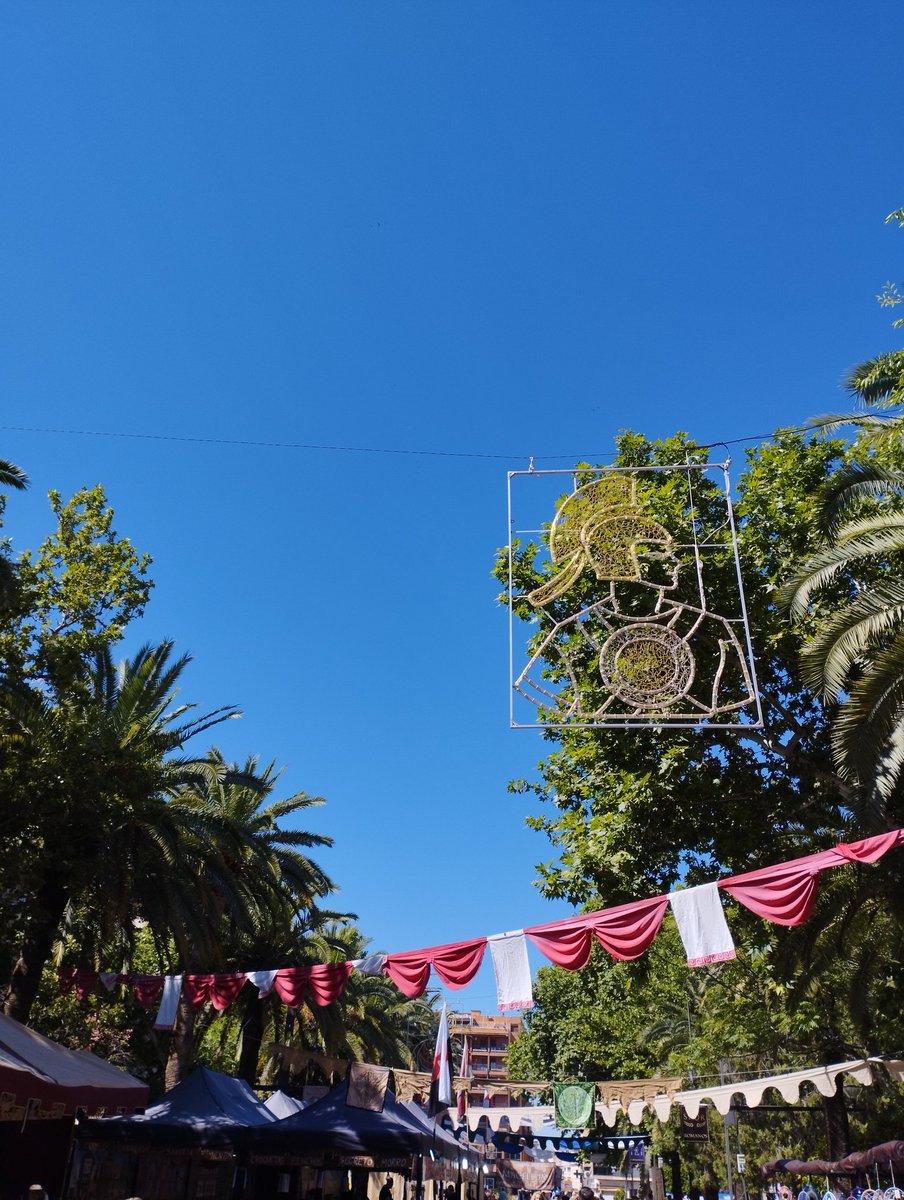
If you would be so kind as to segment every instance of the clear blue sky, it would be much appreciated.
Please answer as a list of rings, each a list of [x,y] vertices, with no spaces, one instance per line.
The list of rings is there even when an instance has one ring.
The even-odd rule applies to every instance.
[[[401,950],[519,927],[562,915],[532,888],[533,865],[551,850],[523,825],[525,801],[506,795],[506,780],[530,772],[544,750],[538,734],[508,730],[507,624],[489,574],[495,548],[506,541],[505,471],[525,468],[529,456],[563,456],[553,466],[611,451],[613,433],[627,425],[661,436],[683,427],[704,442],[761,433],[843,405],[837,384],[847,366],[894,344],[888,316],[873,301],[884,280],[902,278],[901,236],[881,222],[904,198],[900,85],[904,8],[899,4],[617,4],[603,0],[350,0],[302,3],[19,3],[4,7],[0,45],[2,437],[0,452],[30,472],[32,492],[11,500],[6,531],[22,549],[50,528],[45,491],[103,482],[123,533],[153,555],[156,587],[146,618],[125,649],[167,636],[194,656],[183,695],[205,707],[237,702],[246,714],[218,737],[225,753],[285,763],[284,789],[323,794],[329,803],[311,822],[337,842],[322,858],[376,949]],[[487,458],[319,451],[223,444],[216,439],[491,455]],[[187,441],[13,431],[11,425],[191,439]],[[488,983],[455,1001],[493,1008]]]

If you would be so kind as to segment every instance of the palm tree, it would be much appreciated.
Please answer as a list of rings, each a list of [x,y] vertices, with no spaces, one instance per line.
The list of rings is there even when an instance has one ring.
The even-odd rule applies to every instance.
[[[828,483],[820,499],[817,518],[828,545],[809,560],[781,591],[780,599],[793,619],[800,619],[822,592],[841,586],[838,605],[821,621],[801,656],[804,681],[825,700],[836,703],[832,737],[836,761],[844,776],[860,785],[864,800],[863,819],[872,827],[882,826],[886,807],[904,767],[904,583],[899,576],[904,554],[904,471],[868,461],[848,463]],[[880,500],[881,508],[864,511],[864,501]]]
[[[5,815],[7,828],[29,844],[31,854],[21,881],[29,902],[4,1007],[5,1014],[27,1021],[44,968],[65,920],[77,929],[86,954],[116,954],[126,963],[133,947],[137,919],[150,923],[161,940],[172,939],[184,954],[192,945],[213,951],[222,904],[215,908],[212,897],[238,907],[243,893],[233,882],[227,856],[241,853],[240,833],[215,812],[178,799],[186,784],[203,778],[213,770],[209,763],[176,755],[191,737],[237,714],[232,706],[197,717],[190,715],[192,705],[174,703],[178,682],[189,658],[172,659],[172,642],[144,648],[117,668],[107,648],[81,670],[67,694],[53,697],[33,687],[8,682],[0,694],[0,715],[16,791]],[[202,876],[209,886],[196,886]]]
[[[174,803],[207,816],[230,835],[218,854],[218,868],[212,874],[205,862],[196,881],[223,915],[217,926],[217,945],[212,949],[194,945],[181,961],[181,967],[195,970],[202,961],[208,969],[230,965],[245,969],[296,964],[304,958],[307,937],[329,917],[319,912],[318,901],[336,888],[329,876],[304,852],[311,847],[330,847],[332,838],[304,830],[284,828],[281,823],[325,802],[303,792],[268,803],[280,776],[272,761],[260,771],[256,757],[249,757],[242,766],[227,763],[218,749],[211,749],[205,761],[206,774],[180,788]],[[239,1072],[251,1082],[255,1082],[267,1008],[249,985],[241,997]],[[194,1045],[194,1011],[185,1003],[180,1008],[167,1073],[167,1087],[177,1084],[189,1067]]]
[[[413,1048],[428,1040],[432,1050],[436,1035],[435,994],[430,992],[421,1000],[408,1000],[385,976],[365,974],[355,971],[350,976],[340,997],[331,1005],[302,1004],[295,1013],[293,1040],[302,1047],[335,1058],[416,1069]],[[317,952],[320,961],[354,961],[370,953],[368,940],[353,923],[327,923],[310,949]]]
[[[893,350],[853,367],[844,385],[861,407],[859,412],[816,418],[811,424],[824,430],[849,425],[859,430],[853,456],[823,487],[817,506],[817,525],[828,545],[804,564],[783,589],[780,598],[792,618],[800,618],[827,589],[836,588],[834,609],[818,625],[801,658],[804,679],[822,698],[837,705],[833,725],[833,749],[842,774],[859,786],[866,803],[862,815],[873,828],[887,823],[886,809],[904,770],[904,584],[900,578],[904,558],[904,469],[900,466],[904,439],[904,350]],[[894,285],[888,283],[878,300],[888,308],[904,302]],[[904,210],[898,210],[885,219],[904,227]]]
[[[16,569],[14,565],[7,557],[5,553],[0,553],[0,605],[7,605],[16,594]],[[25,490],[28,485],[28,477],[22,469],[8,460],[0,459],[0,488],[12,488],[18,490]]]

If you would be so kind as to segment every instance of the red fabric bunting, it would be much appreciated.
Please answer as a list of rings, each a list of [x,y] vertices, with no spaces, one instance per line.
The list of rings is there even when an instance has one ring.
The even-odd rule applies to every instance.
[[[182,994],[193,1008],[199,1008],[210,999],[215,977],[211,974],[203,975],[202,974],[184,975],[182,987]]]
[[[583,968],[589,960],[591,949],[591,919],[598,914],[589,914],[565,919],[561,921],[524,929],[525,933],[543,954],[556,965],[569,970],[578,970]]]
[[[419,950],[388,955],[383,971],[406,996],[413,999],[423,994],[426,989],[432,964],[443,982],[450,988],[457,989],[465,986],[477,975],[486,947],[486,937]]]
[[[486,938],[479,938],[468,941],[441,946],[431,953],[432,966],[445,985],[452,989],[461,989],[473,980],[480,968],[487,943]]]
[[[61,994],[69,994],[74,985],[78,1001],[85,1001],[95,988],[99,978],[98,972],[83,968],[66,967],[59,970],[59,987]]]
[[[760,917],[782,926],[793,926],[805,922],[812,911],[816,896],[818,871],[810,867],[786,864],[760,870],[721,881],[719,886]]]
[[[850,843],[839,843],[835,849],[847,860],[868,863],[874,863],[891,849],[901,844],[904,839],[904,830],[896,830]]]
[[[342,994],[352,969],[352,962],[343,962],[313,965],[310,969],[309,982],[313,1000],[318,1006],[325,1006],[335,1001]]]
[[[136,998],[143,1007],[151,1007],[158,999],[163,989],[164,979],[163,975],[155,976],[138,975],[130,978],[134,987]]]
[[[285,968],[277,971],[274,981],[274,989],[283,1001],[290,1007],[299,1007],[309,987],[314,1004],[325,1006],[335,1001],[342,993],[352,969],[352,962],[337,962],[294,968]]]
[[[810,916],[815,900],[818,875],[822,870],[851,862],[874,863],[895,846],[904,845],[904,829],[897,829],[800,858],[720,880],[717,885],[762,918],[786,926],[801,924]],[[659,896],[525,929],[524,933],[552,963],[570,970],[582,969],[589,959],[594,936],[613,958],[624,960],[636,959],[648,949],[660,928],[669,896]],[[462,988],[472,981],[481,964],[488,939],[482,938],[385,956],[383,971],[409,999],[425,993],[432,965],[447,988]],[[297,1008],[309,987],[317,1005],[331,1004],[342,992],[353,967],[349,961],[278,970],[273,985],[284,1003]],[[244,972],[216,975],[185,975],[182,991],[195,1008],[210,999],[219,1012],[233,1002],[247,979]],[[98,972],[69,967],[59,970],[59,988],[64,995],[74,987],[81,1000],[98,984]],[[134,986],[138,1002],[149,1008],[159,997],[164,985],[164,976],[122,976]]]
[[[282,1000],[291,1008],[297,1008],[302,1002],[309,975],[310,968],[306,967],[299,968],[285,968],[277,971],[274,981],[274,989]]]
[[[581,970],[589,960],[594,936],[612,957],[621,960],[630,960],[640,956],[650,947],[661,925],[668,903],[668,896],[657,896],[652,898],[585,914],[558,922],[525,929],[525,933],[545,956],[556,965],[571,970]]]
[[[593,932],[599,942],[613,958],[620,960],[633,960],[645,953],[657,935],[669,902],[668,896],[658,896],[642,901],[634,902],[596,913],[592,925]]]
[[[411,999],[421,996],[426,990],[430,974],[430,962],[423,951],[415,951],[388,955],[382,972],[389,977],[404,995]]]
[[[210,996],[214,1009],[220,1012],[229,1007],[237,997],[246,982],[246,977],[244,973],[231,973],[214,975],[210,991]]]
[[[246,978],[245,973],[223,973],[225,974],[186,975],[183,979],[182,987],[183,995],[192,1007],[198,1008],[210,1000],[215,1009],[220,1012],[225,1010],[236,998],[244,985]]]

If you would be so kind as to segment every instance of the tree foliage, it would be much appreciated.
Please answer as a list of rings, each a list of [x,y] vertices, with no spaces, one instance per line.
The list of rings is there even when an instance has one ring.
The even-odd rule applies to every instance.
[[[904,589],[901,585],[901,569],[904,564],[904,472],[901,459],[904,437],[904,350],[893,350],[854,367],[846,378],[846,387],[860,404],[859,413],[816,419],[821,427],[855,426],[858,454],[830,477],[821,490],[815,522],[827,545],[795,568],[782,597],[793,618],[801,616],[830,588],[845,588],[843,597],[803,650],[804,680],[835,709],[833,745],[838,768],[868,799],[872,821],[879,827],[898,809],[900,801],[895,795],[904,771]],[[888,283],[878,301],[892,308],[903,300],[895,285]],[[900,211],[888,217],[901,223]]]
[[[538,765],[538,778],[514,781],[512,791],[537,798],[548,811],[528,821],[550,838],[560,858],[540,866],[542,891],[578,905],[624,900],[665,890],[679,877],[710,877],[718,866],[736,871],[790,857],[802,847],[834,841],[857,819],[858,796],[832,762],[827,716],[818,697],[802,684],[798,661],[803,635],[778,612],[774,596],[791,562],[802,560],[818,543],[810,519],[820,484],[846,454],[843,441],[780,430],[773,441],[750,451],[736,501],[740,554],[766,719],[763,731],[557,729],[546,734],[554,747]],[[683,434],[658,443],[629,432],[618,437],[618,466],[664,465],[705,453]],[[692,519],[685,479],[663,473],[650,487],[647,503],[679,540]],[[519,598],[543,579],[535,565],[536,546],[516,547],[514,576]],[[728,606],[726,572],[718,562],[708,565],[705,580],[712,609]],[[522,619],[536,615],[523,599],[515,598],[515,611]],[[497,577],[504,578],[508,562],[504,553],[497,562]],[[716,501],[701,488],[695,505]]]
[[[561,727],[545,733],[548,750],[534,777],[513,781],[511,791],[540,803],[527,822],[550,839],[557,857],[539,866],[541,891],[584,908],[601,907],[805,854],[904,819],[894,796],[877,817],[869,792],[841,768],[833,755],[834,702],[825,700],[801,666],[801,653],[851,595],[847,578],[830,576],[791,622],[778,602],[780,589],[795,568],[821,551],[823,536],[818,520],[827,505],[826,483],[839,471],[858,476],[868,491],[863,442],[781,429],[771,441],[750,450],[736,490],[738,544],[765,716],[764,730],[610,730]],[[900,968],[902,948],[901,864],[894,855],[871,868],[845,868],[824,882],[815,914],[802,930],[782,930],[732,905],[730,923],[740,952],[735,962],[689,972],[669,916],[650,952],[636,963],[613,963],[600,951],[579,976],[548,967],[539,972],[536,1007],[510,1057],[511,1074],[539,1078],[606,1078],[675,1073],[690,1081],[733,1071],[746,1076],[898,1049],[904,1030],[888,989]],[[617,438],[618,466],[664,465],[705,453],[683,434],[657,443],[629,431]],[[686,489],[664,475],[647,485],[646,503],[680,541],[690,518]],[[516,546],[514,555],[515,615],[536,620],[536,610],[523,598],[543,580],[534,546]],[[844,1100],[816,1102],[817,1122],[805,1135],[825,1148],[826,1118],[831,1117],[830,1149],[844,1143]],[[773,1158],[776,1137],[801,1138],[801,1129],[780,1117],[747,1148]],[[719,611],[728,573],[707,562],[705,581],[711,607]],[[888,578],[885,562],[864,558],[860,578],[874,585]],[[592,599],[595,582],[583,577],[563,603],[573,608]],[[896,1111],[894,1097],[879,1091],[872,1115]],[[716,1136],[699,1162],[718,1163],[722,1151]],[[675,1148],[674,1127],[659,1134],[662,1149]],[[507,551],[497,560],[497,578],[507,578]]]

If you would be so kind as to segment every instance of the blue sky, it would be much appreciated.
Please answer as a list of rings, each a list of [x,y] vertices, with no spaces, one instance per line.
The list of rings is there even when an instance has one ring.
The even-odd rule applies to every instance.
[[[376,949],[409,949],[551,920],[565,911],[537,896],[532,865],[551,851],[524,823],[524,800],[506,795],[506,780],[530,772],[544,750],[537,733],[508,730],[507,626],[489,574],[495,549],[506,541],[506,470],[524,469],[531,454],[551,467],[612,452],[612,436],[625,425],[663,436],[683,427],[703,442],[759,434],[844,405],[837,384],[847,366],[895,344],[888,316],[873,301],[885,279],[901,279],[901,240],[882,218],[904,202],[899,85],[904,13],[899,4],[843,5],[607,3],[603,0],[244,3],[9,3],[0,44],[2,451],[31,474],[31,493],[11,500],[6,530],[18,548],[34,545],[50,526],[45,491],[103,482],[123,533],[154,557],[152,605],[126,648],[167,636],[194,656],[183,695],[204,708],[237,702],[246,714],[218,738],[226,754],[283,762],[285,789],[323,794],[329,802],[310,823],[337,840],[323,860]],[[455,1001],[493,1008],[488,982]],[[384,453],[297,449],[300,445],[368,447]]]

